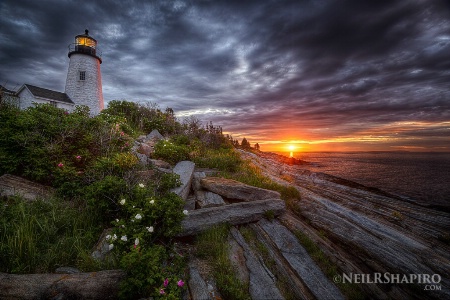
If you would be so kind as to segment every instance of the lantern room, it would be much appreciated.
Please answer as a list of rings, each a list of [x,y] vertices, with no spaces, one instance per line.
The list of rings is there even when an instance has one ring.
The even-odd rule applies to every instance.
[[[75,43],[69,45],[69,55],[68,53],[69,59],[71,55],[76,53],[81,54],[86,54],[92,56],[96,58],[102,63],[102,61],[98,53],[97,48],[97,41],[89,35],[89,32],[86,28],[85,33],[86,34],[78,35],[75,38]]]

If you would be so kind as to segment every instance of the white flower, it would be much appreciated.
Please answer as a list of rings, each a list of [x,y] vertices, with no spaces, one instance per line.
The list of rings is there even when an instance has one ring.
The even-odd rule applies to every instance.
[[[121,225],[122,228],[125,228],[125,225]]]
[[[111,239],[111,235],[107,235],[105,238],[107,239],[105,240],[110,240]]]
[[[113,241],[117,239],[117,235],[115,233],[112,238]]]
[[[134,204],[132,207],[135,208]]]
[[[136,237],[134,244],[137,246],[139,243],[139,239],[137,238]]]
[[[115,247],[114,246],[113,244],[109,244],[109,250],[111,250]]]
[[[139,214],[138,214],[134,217],[139,220],[140,219],[142,219],[142,216]]]
[[[122,205],[124,205],[126,201],[127,200],[124,199],[120,200],[119,204],[120,203]]]
[[[154,204],[155,201],[152,199],[150,202],[150,204]]]
[[[188,215],[188,210],[183,210],[183,214]]]
[[[141,182],[138,186],[141,188],[144,188],[146,186],[142,183]]]
[[[154,231],[154,230],[153,226],[149,226],[151,227],[146,227],[146,228],[150,233]]]
[[[119,221],[119,219],[116,219],[117,224]]]
[[[122,236],[121,239],[123,241],[127,241],[127,236]]]

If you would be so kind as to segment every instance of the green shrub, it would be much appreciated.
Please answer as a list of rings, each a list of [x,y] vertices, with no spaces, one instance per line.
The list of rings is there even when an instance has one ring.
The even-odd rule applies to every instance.
[[[90,206],[95,208],[99,211],[101,216],[103,220],[107,220],[115,216],[114,212],[117,212],[118,208],[117,203],[117,198],[121,195],[127,194],[129,190],[128,186],[124,179],[114,176],[106,176],[106,177],[93,183],[85,188],[84,192],[84,196]]]
[[[189,160],[189,153],[190,151],[188,145],[178,145],[169,141],[161,140],[154,146],[154,152],[153,156],[160,159],[164,160],[172,164],[176,164],[177,162],[185,160]]]
[[[130,139],[121,129],[122,124],[112,124],[99,117],[91,118],[84,107],[78,107],[72,114],[49,105],[41,104],[22,111],[6,107],[0,108],[0,159],[2,163],[0,167],[0,174],[10,173],[58,187],[69,181],[77,181],[98,158],[107,156],[112,157],[117,153],[127,151],[130,146]]]
[[[243,162],[238,153],[231,148],[223,148],[219,149],[206,149],[200,154],[192,160],[200,167],[217,169],[218,170],[232,173],[238,171]]]

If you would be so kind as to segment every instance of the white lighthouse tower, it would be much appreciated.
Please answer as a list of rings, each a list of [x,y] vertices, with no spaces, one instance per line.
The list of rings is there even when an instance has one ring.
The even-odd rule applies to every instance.
[[[91,115],[97,115],[104,107],[104,102],[103,98],[100,65],[102,61],[97,50],[97,41],[88,34],[88,30],[85,30],[85,34],[75,36],[75,44],[69,45],[69,51],[68,55],[70,59],[65,88],[65,92],[76,105],[85,105],[89,107]]]

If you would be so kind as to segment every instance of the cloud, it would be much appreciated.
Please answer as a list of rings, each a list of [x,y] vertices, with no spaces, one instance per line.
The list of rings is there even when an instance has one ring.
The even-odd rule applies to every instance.
[[[247,134],[263,140],[302,136],[312,139],[347,137],[361,129],[382,128],[387,124],[404,121],[439,122],[449,121],[450,93],[447,86],[450,81],[450,7],[441,1],[244,1],[91,1],[87,3],[60,1],[3,0],[0,6],[0,84],[12,88],[28,83],[63,91],[68,63],[67,47],[86,27],[99,42],[103,57],[102,75],[105,100],[121,99],[155,102],[186,114],[195,113],[204,121],[212,121],[238,136]],[[426,139],[427,135],[415,128],[408,134]],[[433,130],[433,134],[445,136],[446,130]]]

